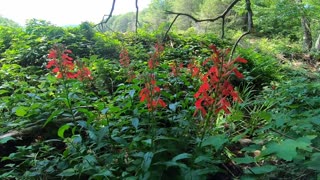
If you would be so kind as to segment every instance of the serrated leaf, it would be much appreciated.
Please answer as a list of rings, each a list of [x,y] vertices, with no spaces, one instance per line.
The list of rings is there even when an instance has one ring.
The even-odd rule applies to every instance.
[[[144,154],[144,158],[141,166],[142,170],[146,172],[149,168],[151,164],[153,156],[153,153],[152,152],[148,152]]]
[[[135,129],[138,129],[139,123],[139,119],[137,118],[133,118],[132,120],[132,124]]]
[[[192,155],[187,153],[184,153],[180,154],[174,157],[174,158],[171,160],[175,162],[176,161],[183,159],[191,158],[192,156]]]
[[[215,136],[211,136],[207,138],[203,141],[202,145],[201,145],[202,147],[209,146],[209,145],[214,147],[217,151],[218,150],[222,147],[222,145],[228,141],[227,137],[224,135],[217,135]]]
[[[272,143],[268,145],[267,144],[266,150],[262,151],[262,155],[274,154],[280,158],[286,160],[286,161],[290,161],[294,159],[293,158],[297,156],[297,154],[296,150],[297,146],[296,141],[290,139],[286,139],[286,140],[280,143]]]
[[[62,126],[58,129],[58,136],[62,138],[64,138],[64,132],[70,128],[70,124],[66,124]]]

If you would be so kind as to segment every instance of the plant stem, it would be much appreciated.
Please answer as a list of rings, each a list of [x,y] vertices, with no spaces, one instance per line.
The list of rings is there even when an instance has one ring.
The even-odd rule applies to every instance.
[[[66,95],[67,105],[72,117],[72,118],[75,123],[75,118],[72,108],[72,104],[69,97],[69,91],[65,77],[63,79],[63,83]]]

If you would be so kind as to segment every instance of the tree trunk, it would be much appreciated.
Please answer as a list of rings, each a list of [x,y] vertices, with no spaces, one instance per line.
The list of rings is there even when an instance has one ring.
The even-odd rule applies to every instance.
[[[302,27],[303,31],[303,49],[306,49],[304,50],[310,51],[312,47],[312,37],[310,25],[310,21],[307,18],[304,13],[302,13],[301,22]],[[302,3],[302,0],[296,0],[297,4]]]
[[[320,33],[315,44],[315,49],[318,51],[320,51]]]
[[[310,51],[312,47],[312,36],[311,32],[310,23],[308,19],[304,16],[302,16],[301,21],[302,26],[304,34],[303,37],[304,49],[307,49],[305,50]]]

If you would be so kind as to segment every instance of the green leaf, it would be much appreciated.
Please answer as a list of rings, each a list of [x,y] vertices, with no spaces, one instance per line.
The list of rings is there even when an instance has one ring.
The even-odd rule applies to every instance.
[[[174,158],[171,160],[175,162],[176,161],[183,159],[191,158],[193,156],[191,154],[187,153],[184,153],[180,154],[174,157]]]
[[[68,177],[73,176],[77,174],[76,170],[72,168],[70,168],[65,170],[59,174],[57,175],[60,176],[64,176]]]
[[[8,92],[9,92],[9,91],[1,89],[0,91],[0,95],[4,94]]]
[[[146,172],[149,168],[151,164],[153,156],[153,153],[152,152],[148,152],[144,154],[144,159],[141,166],[142,170]]]
[[[139,123],[139,119],[137,118],[133,118],[132,120],[132,124],[135,129],[138,129]]]
[[[233,160],[238,164],[247,164],[255,162],[254,158],[246,155],[245,157],[239,158],[234,158]]]
[[[177,103],[171,103],[173,104],[169,104],[169,109],[173,111],[174,112],[175,112],[177,107]]]
[[[22,117],[26,115],[27,114],[27,110],[30,108],[24,106],[20,106],[13,109],[13,110],[17,116]]]
[[[208,162],[212,161],[212,157],[210,156],[198,156],[194,161],[194,163],[207,162]]]
[[[211,136],[205,139],[202,144],[202,147],[209,146],[209,145],[214,147],[217,150],[219,150],[222,146],[224,144],[228,141],[227,137],[224,135],[217,135],[215,136]]]
[[[63,110],[59,109],[58,109],[54,111],[49,117],[46,121],[43,126],[44,127],[49,123],[51,122],[54,117],[55,119],[55,117],[63,112]]]
[[[266,166],[257,167],[253,167],[249,169],[252,171],[250,171],[246,169],[245,172],[247,174],[249,174],[253,172],[253,173],[259,175],[257,174],[262,174],[269,173],[275,170],[278,167],[271,165],[264,165]]]
[[[308,169],[310,169],[318,171],[319,174],[320,170],[320,153],[315,153],[311,156],[311,160],[305,163]]]
[[[16,139],[10,136],[5,137],[0,139],[0,144],[4,144],[11,140],[15,140]]]
[[[64,132],[70,128],[71,127],[69,122],[68,124],[66,124],[62,126],[58,129],[58,136],[62,138],[64,138]]]
[[[131,90],[129,91],[129,95],[132,99],[135,93],[135,90]]]
[[[297,156],[296,147],[297,149],[297,142],[293,140],[289,139],[286,139],[285,141],[278,143],[274,143],[274,142],[267,145],[266,150],[262,151],[262,155],[276,154],[278,157],[287,161],[289,161],[293,160],[293,158]]]
[[[104,115],[109,111],[109,108],[103,108],[105,109],[101,110],[101,114]]]

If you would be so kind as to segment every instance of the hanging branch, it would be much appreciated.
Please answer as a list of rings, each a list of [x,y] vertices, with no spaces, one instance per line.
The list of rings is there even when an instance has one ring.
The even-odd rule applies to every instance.
[[[102,25],[107,23],[112,16],[114,9],[116,0],[113,0],[112,7],[110,11],[109,15],[104,15],[100,23],[96,24],[94,27]],[[107,16],[107,19],[104,18]]]
[[[135,31],[137,34],[138,26],[138,19],[139,9],[138,4],[138,0],[135,1],[136,9],[136,18],[135,27],[136,27]]]
[[[176,16],[175,18],[170,25],[169,28],[164,36],[164,41],[167,36],[168,33],[176,20],[179,16],[186,16],[190,18],[195,22],[214,22],[219,19],[221,18],[222,20],[222,29],[221,38],[225,37],[224,36],[225,16],[226,18],[227,13],[241,0],[234,0],[225,10],[222,14],[214,18],[202,19],[198,19],[189,14],[183,13],[179,13],[171,11],[166,11],[167,14],[175,14]]]
[[[251,7],[251,3],[250,0],[246,0],[246,7],[248,20],[247,25],[248,27],[247,31],[240,36],[234,45],[231,51],[230,59],[228,60],[232,60],[235,50],[238,44],[243,37],[251,33],[253,28],[253,21],[252,17],[253,15]]]

